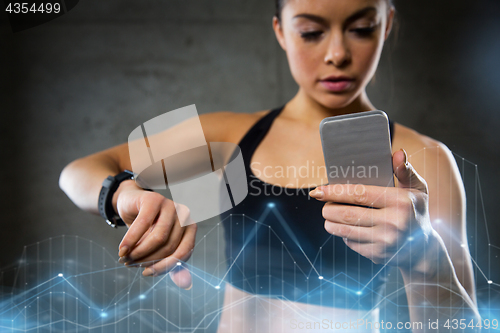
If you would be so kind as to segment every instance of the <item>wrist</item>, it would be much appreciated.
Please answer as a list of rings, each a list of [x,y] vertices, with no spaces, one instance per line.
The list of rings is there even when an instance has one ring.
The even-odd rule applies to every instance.
[[[433,230],[427,237],[421,253],[418,256],[417,261],[408,267],[400,267],[400,270],[404,278],[414,282],[421,281],[428,281],[426,282],[436,281],[438,278],[443,277],[440,273],[452,267],[451,262],[444,244],[439,234]]]
[[[131,179],[130,180],[126,180],[120,183],[119,187],[117,189],[114,193],[112,197],[112,206],[116,214],[118,215],[118,209],[117,207],[118,203],[118,199],[121,193],[122,194],[125,190],[125,192],[131,190],[144,190],[136,184],[135,180]]]

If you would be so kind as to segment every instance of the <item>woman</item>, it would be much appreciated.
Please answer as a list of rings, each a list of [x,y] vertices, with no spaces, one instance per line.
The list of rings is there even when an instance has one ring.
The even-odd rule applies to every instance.
[[[319,186],[309,195],[319,201],[297,204],[298,214],[311,214],[311,226],[321,218],[321,231],[315,231],[305,238],[312,244],[327,233],[334,235],[332,248],[342,252],[347,261],[342,264],[352,270],[351,262],[356,259],[359,267],[371,267],[360,274],[360,281],[371,283],[369,291],[381,286],[376,273],[384,264],[398,266],[403,277],[410,307],[411,321],[424,323],[413,330],[429,330],[428,321],[456,319],[478,320],[473,277],[465,232],[465,202],[463,186],[453,157],[445,145],[396,123],[392,131],[393,161],[397,188],[366,186],[361,193],[346,185],[339,191],[330,186]],[[326,117],[376,109],[371,103],[366,93],[366,86],[375,73],[383,46],[391,31],[395,10],[389,0],[279,0],[273,26],[278,42],[286,52],[292,74],[299,86],[298,94],[282,108],[248,114],[221,112],[200,116],[207,142],[229,142],[240,144],[247,167],[247,173],[265,185],[289,188],[308,188],[327,183],[326,173],[307,172],[308,176],[268,174],[263,168],[309,167],[324,165],[318,129],[319,122]],[[282,298],[265,298],[252,296],[277,294],[273,281],[263,282],[258,280],[261,266],[270,266],[264,272],[274,279],[269,255],[267,260],[255,253],[253,270],[241,276],[230,274],[225,291],[225,305],[219,327],[219,331],[286,331],[290,329],[312,331],[303,324],[310,315],[335,321],[368,318],[376,320],[376,304],[372,293],[366,302],[353,300],[355,305],[345,295],[324,300],[323,293],[319,292],[320,301],[302,301],[302,285],[294,283],[288,292],[284,286]],[[130,228],[118,249],[121,263],[137,263],[159,260],[144,270],[143,275],[148,276],[162,274],[171,270],[179,260],[187,260],[194,246],[197,225],[180,227],[173,202],[156,193],[144,191],[131,180],[122,182],[113,196],[113,208]],[[97,212],[97,199],[103,179],[131,168],[127,143],[72,162],[61,173],[60,186],[78,206],[91,212]],[[173,281],[182,288],[191,288],[191,276],[186,269],[175,269],[171,274]],[[233,238],[227,228],[228,256],[238,259],[234,252],[242,249],[244,239]],[[301,232],[301,222],[293,224],[294,214],[290,214],[288,235]],[[340,256],[333,255],[326,269],[335,272]],[[436,153],[424,159],[419,151],[431,147]],[[236,209],[252,209],[251,198]],[[241,278],[250,278],[248,273],[257,275],[253,282],[242,282]],[[376,330],[371,327],[356,327],[355,332]],[[274,263],[283,272],[290,267]],[[290,279],[291,274],[281,279],[282,285]],[[255,286],[264,287],[265,292],[256,291]],[[231,227],[229,220],[225,218],[225,228]],[[425,180],[416,173],[425,171]],[[414,154],[411,163],[406,159]]]

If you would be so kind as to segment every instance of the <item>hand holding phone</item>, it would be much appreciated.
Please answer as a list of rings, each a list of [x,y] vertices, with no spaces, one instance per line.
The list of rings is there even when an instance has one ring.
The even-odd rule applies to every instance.
[[[320,131],[328,177],[330,185],[318,187],[310,192],[310,196],[325,203],[322,214],[325,219],[325,229],[328,233],[341,238],[349,248],[377,264],[395,265],[407,268],[417,262],[425,263],[426,244],[439,238],[432,228],[429,217],[428,194],[426,183],[406,160],[404,152],[396,152],[393,159],[390,140],[389,122],[386,114],[381,111],[371,111],[326,118],[321,122]],[[393,166],[398,180],[398,188],[394,187],[394,177]],[[361,184],[366,186],[353,186],[344,184]],[[410,241],[413,246],[406,246]]]

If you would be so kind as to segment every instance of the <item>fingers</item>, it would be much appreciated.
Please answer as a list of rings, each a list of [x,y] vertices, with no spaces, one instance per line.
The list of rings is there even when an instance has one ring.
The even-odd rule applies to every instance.
[[[350,240],[362,243],[371,243],[375,242],[375,236],[372,228],[366,228],[333,222],[326,220],[324,226],[326,231],[333,235]]]
[[[156,218],[162,206],[158,202],[158,200],[143,200],[139,209],[139,213],[134,221],[128,230],[119,246],[119,256],[122,257],[127,255],[130,251],[139,241],[152,225]]]
[[[139,249],[141,253],[137,252],[136,254],[136,249],[133,249],[129,256],[125,259],[128,265],[132,264],[152,262],[156,260],[165,258],[173,254],[176,250],[182,238],[186,228],[179,227],[178,222],[175,222],[175,226],[171,232],[169,238],[165,242],[161,243],[157,249],[153,251],[147,252],[144,251],[145,248]],[[151,233],[148,237],[153,235]],[[157,243],[154,240],[153,243]],[[142,245],[142,242],[138,247]]]
[[[147,268],[143,273],[143,275],[147,275],[149,273],[155,274],[157,275],[165,273],[174,267],[180,261],[187,261],[191,255],[194,247],[195,241],[197,224],[193,224],[185,228],[184,234],[176,250],[171,255]]]
[[[128,256],[129,261],[143,261],[154,260],[154,258],[149,258],[156,255],[156,260],[159,255],[163,257],[167,256],[173,253],[177,247],[185,230],[181,227],[176,215],[174,206],[167,200],[160,210],[157,219],[151,232],[134,247]]]
[[[178,265],[182,261],[188,261],[194,247],[197,225],[191,221],[189,209],[182,205],[177,205],[172,201],[156,194],[145,194],[140,196],[133,197],[124,205],[126,213],[131,215],[132,224],[120,244],[119,254],[120,258],[119,262],[135,266],[136,262],[143,267],[147,267],[142,274],[146,276],[165,274],[175,268],[171,275],[172,280],[181,288],[191,288],[191,275],[188,270]],[[189,225],[184,228],[180,225]]]
[[[392,158],[393,166],[393,170],[402,169],[406,168],[405,167],[405,165],[408,161],[406,151],[402,149],[400,149],[400,150],[394,153]]]
[[[419,175],[413,167],[407,160],[406,152],[403,149],[394,153],[393,158],[393,166],[394,172],[398,180],[399,184],[398,186],[402,188],[409,188],[418,190],[427,194],[428,193],[427,184],[425,180]]]
[[[318,200],[349,204],[377,208],[381,208],[396,204],[398,200],[396,195],[386,195],[389,194],[398,194],[397,189],[385,187],[356,184],[331,184],[333,185],[319,186],[308,194]],[[394,153],[393,158],[393,167],[395,175],[398,179],[400,188],[415,189],[424,193],[428,194],[427,184],[423,178],[418,174],[411,164],[407,160],[405,150],[401,150]]]
[[[358,184],[336,184],[332,185],[320,186],[310,192],[309,195],[317,200],[341,203],[362,206],[378,208],[382,208],[394,203],[393,200],[395,196],[388,196],[386,192],[393,192],[395,188],[389,188],[378,186],[373,186]]]
[[[330,222],[333,222],[345,224],[362,227],[370,227],[387,222],[388,218],[388,214],[387,210],[367,208],[368,207],[355,206],[330,202],[328,202],[324,205],[322,213],[324,218]]]
[[[191,284],[191,275],[185,268],[181,269],[178,266],[180,261],[187,261],[190,257],[194,248],[197,226],[195,223],[186,227],[182,238],[177,248],[173,254],[162,260],[155,263],[143,271],[143,276],[157,276],[166,273],[174,268],[178,268],[171,275],[173,281],[180,287],[185,289],[189,289]]]
[[[192,277],[188,270],[182,266],[176,266],[174,269],[169,272],[169,274],[173,282],[179,287],[184,289],[189,290],[192,288]]]
[[[380,244],[374,243],[364,243],[353,241],[355,240],[344,239],[345,244],[354,251],[367,258],[371,260],[376,264],[386,263],[390,257],[394,254],[391,252],[387,253],[381,248]]]

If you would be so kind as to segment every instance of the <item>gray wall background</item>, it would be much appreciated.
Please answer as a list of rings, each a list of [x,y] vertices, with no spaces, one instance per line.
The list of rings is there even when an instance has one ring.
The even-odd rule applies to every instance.
[[[146,2],[127,0],[84,0],[64,16],[35,28],[14,34],[10,30],[5,12],[0,14],[0,92],[1,128],[0,267],[9,268],[19,259],[25,245],[60,235],[76,235],[93,240],[115,252],[124,231],[111,229],[98,217],[79,211],[58,187],[59,173],[66,164],[75,159],[126,141],[130,131],[140,124],[164,112],[195,103],[200,113],[228,110],[239,112],[251,112],[281,105],[294,95],[297,87],[290,76],[285,56],[276,41],[271,28],[274,6],[272,0],[187,0],[150,0]],[[483,199],[491,244],[500,246],[498,191],[500,176],[498,172],[500,140],[500,2],[496,0],[469,1],[465,0],[418,1],[396,1],[400,26],[398,38],[387,45],[374,84],[370,84],[369,93],[376,107],[388,112],[392,119],[446,143],[454,152],[478,165]],[[487,246],[481,202],[476,207],[473,173],[468,173],[465,181],[471,180],[469,231],[472,255],[492,280],[500,280],[498,250]],[[478,274],[478,286],[484,285],[484,279]],[[492,250],[490,259],[484,254]]]

